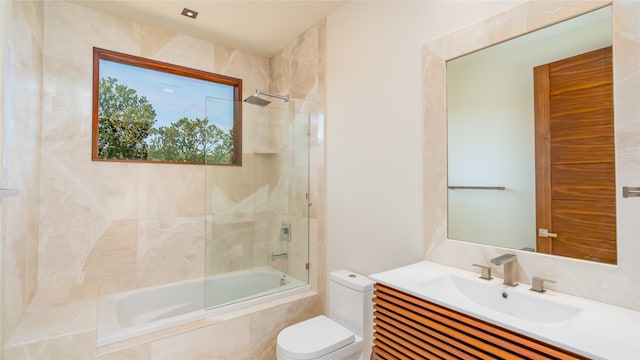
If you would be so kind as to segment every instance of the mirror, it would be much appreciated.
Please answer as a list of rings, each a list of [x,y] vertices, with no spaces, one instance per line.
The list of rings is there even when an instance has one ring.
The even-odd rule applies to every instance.
[[[536,135],[534,100],[534,67],[612,46],[612,14],[611,5],[562,22],[451,60],[446,62],[448,167],[448,238],[512,249],[540,251],[539,229],[536,223],[536,180]],[[555,254],[604,262],[596,245],[573,245],[581,256],[572,256],[571,251]],[[613,224],[614,224],[613,245],[615,253],[615,202]],[[552,237],[554,229],[548,229]],[[615,184],[611,180],[611,189]]]

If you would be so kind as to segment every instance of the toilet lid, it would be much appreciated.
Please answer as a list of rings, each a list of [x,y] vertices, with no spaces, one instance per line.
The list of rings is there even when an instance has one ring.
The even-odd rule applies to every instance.
[[[284,355],[291,358],[300,359],[313,359],[322,356],[354,342],[355,338],[353,333],[339,324],[325,316],[321,315],[288,327],[282,330],[277,337],[278,350]]]

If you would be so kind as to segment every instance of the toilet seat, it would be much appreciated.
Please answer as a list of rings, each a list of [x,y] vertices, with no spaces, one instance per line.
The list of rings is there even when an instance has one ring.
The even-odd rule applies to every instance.
[[[356,339],[354,333],[334,321],[323,315],[321,315],[296,324],[283,329],[279,334],[277,340],[278,353],[288,358],[304,360],[315,359],[325,355],[353,343]]]

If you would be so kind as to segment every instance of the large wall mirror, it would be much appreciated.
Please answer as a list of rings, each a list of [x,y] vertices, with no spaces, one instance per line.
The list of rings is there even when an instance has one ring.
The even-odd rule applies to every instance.
[[[446,65],[448,194],[447,238],[506,248],[539,252],[616,265],[616,213],[612,55],[612,8],[607,6],[556,24],[447,61]]]
[[[640,10],[640,1],[595,0],[591,1],[526,1],[473,25],[427,43],[423,48],[424,114],[424,210],[425,260],[474,271],[472,264],[488,263],[490,258],[509,252],[517,254],[521,284],[529,284],[533,275],[557,281],[550,289],[640,311],[640,223],[637,218],[640,213],[640,198],[625,197],[623,187],[640,187],[640,103],[637,98],[640,93],[640,19],[637,15]],[[613,80],[614,96],[616,244],[617,260],[615,265],[598,261],[586,261],[575,258],[522,250],[520,245],[504,246],[489,245],[476,242],[476,236],[460,240],[448,237],[448,196],[453,192],[461,196],[463,190],[448,190],[449,185],[478,185],[505,186],[504,192],[500,190],[481,192],[477,195],[506,194],[510,185],[506,183],[449,183],[447,177],[448,172],[447,105],[447,62],[489,47],[602,8],[612,4],[613,20]],[[495,276],[501,277],[502,267],[494,266]],[[490,230],[495,237],[503,230],[499,228]],[[473,134],[478,137],[486,136],[487,130]],[[529,176],[533,177],[535,171],[529,170]],[[496,211],[490,207],[486,212]]]

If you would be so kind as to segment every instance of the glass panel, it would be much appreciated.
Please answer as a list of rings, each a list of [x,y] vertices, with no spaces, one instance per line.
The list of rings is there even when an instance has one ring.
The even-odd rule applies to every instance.
[[[206,177],[205,308],[213,308],[275,293],[308,284],[309,205],[308,201],[309,175],[309,115],[278,108],[288,104],[275,102],[263,107],[247,103],[236,104],[237,108],[242,107],[243,119],[242,141],[243,145],[242,166],[206,166]],[[211,97],[207,99],[207,117],[214,120],[216,111],[229,107],[229,100]]]

